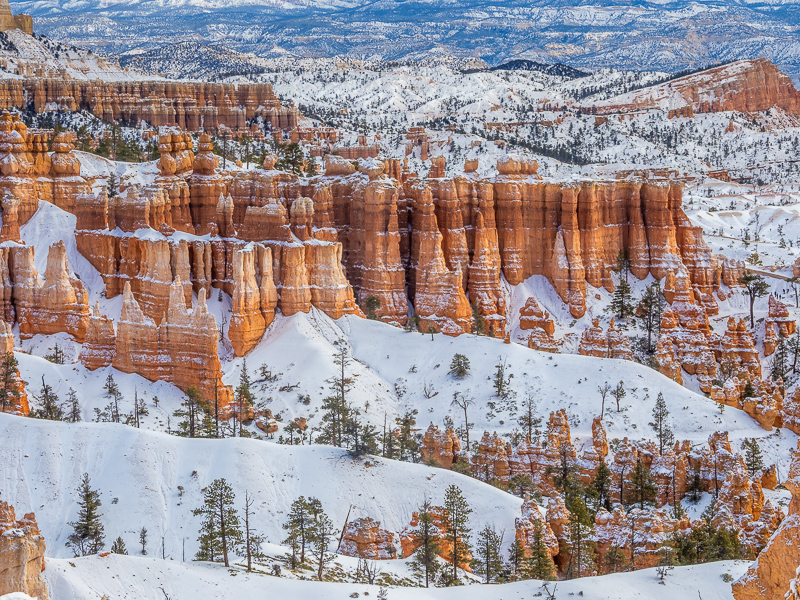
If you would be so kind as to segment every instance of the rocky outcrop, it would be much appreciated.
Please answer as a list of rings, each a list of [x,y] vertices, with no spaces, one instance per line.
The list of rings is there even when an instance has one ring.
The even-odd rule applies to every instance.
[[[733,595],[736,600],[782,600],[790,587],[790,582],[795,576],[800,559],[800,547],[797,542],[800,531],[800,451],[794,453],[788,477],[784,484],[792,494],[788,517],[783,521],[755,562],[742,577],[733,584]]]
[[[532,296],[527,299],[525,304],[520,311],[520,322],[519,326],[522,331],[530,331],[527,343],[529,348],[554,353],[558,352],[558,346],[553,337],[555,330],[555,326],[554,322],[547,312],[542,309],[535,298]]]
[[[461,446],[457,437],[452,428],[442,431],[435,425],[431,423],[423,438],[420,450],[423,462],[432,462],[446,469],[450,469],[457,455],[461,450]]]
[[[84,340],[89,320],[88,296],[80,281],[70,276],[68,268],[64,243],[60,241],[50,247],[43,283],[34,265],[34,248],[30,246],[17,246],[10,249],[9,266],[13,279],[13,297],[21,339],[27,339],[37,334],[50,334],[65,332],[71,335],[80,343]]]
[[[27,416],[30,410],[25,387],[25,382],[23,381],[18,367],[14,369],[6,390],[6,398],[5,405],[0,404],[0,412],[4,412],[21,416]],[[9,353],[13,353],[15,344],[14,333],[11,325],[0,319],[0,361],[4,360]]]
[[[348,522],[342,535],[342,540],[338,553],[343,555],[371,560],[384,560],[397,558],[397,549],[394,544],[394,533],[380,528],[380,522],[368,517],[362,517]]]
[[[71,80],[67,78],[54,79],[14,79],[7,82],[8,97],[0,99],[0,109],[20,108],[25,109],[31,104],[36,112],[48,110],[71,112],[87,110],[99,118],[109,122],[124,121],[131,123],[146,122],[153,127],[175,126],[192,131],[212,131],[222,126],[235,130],[248,129],[248,122],[260,118],[274,129],[294,129],[300,113],[294,106],[283,106],[275,94],[270,84],[255,83],[235,84],[198,82],[136,81]]]
[[[114,358],[111,364],[118,370],[128,373],[136,373],[151,381],[167,381],[184,390],[192,386],[198,389],[204,402],[212,406],[216,402],[221,411],[225,412],[232,399],[232,389],[222,383],[221,367],[217,352],[219,333],[214,317],[208,311],[205,298],[205,289],[200,289],[195,309],[187,309],[180,278],[171,285],[168,309],[165,319],[158,326],[144,314],[127,283],[124,290],[121,315],[117,327]]]
[[[99,302],[94,307],[90,318],[86,336],[79,355],[79,360],[83,366],[90,370],[107,367],[112,364],[116,348],[116,337],[113,320],[101,314]]]
[[[43,600],[48,600],[49,596],[46,584],[42,576],[45,566],[44,557],[46,546],[33,513],[26,514],[21,519],[16,519],[14,508],[5,502],[0,501],[0,596],[18,592]]]

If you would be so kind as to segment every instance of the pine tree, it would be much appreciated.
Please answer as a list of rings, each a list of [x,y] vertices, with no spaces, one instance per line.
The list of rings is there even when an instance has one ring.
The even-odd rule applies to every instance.
[[[515,538],[510,545],[508,556],[508,563],[510,570],[510,580],[513,581],[520,579],[524,577],[525,549],[524,545],[521,540],[515,537]]]
[[[312,517],[310,534],[310,552],[315,560],[317,567],[317,577],[319,581],[323,580],[324,569],[325,565],[333,561],[336,555],[328,551],[336,532],[332,522],[323,510],[319,500],[312,498],[309,501],[309,512]]]
[[[107,180],[106,185],[106,192],[109,199],[118,196],[118,179],[115,172],[111,172]]]
[[[462,490],[454,485],[449,485],[445,493],[443,520],[444,537],[452,551],[450,560],[452,567],[451,584],[458,583],[457,569],[464,564],[471,549],[469,542],[469,516],[472,511],[463,495]]]
[[[770,360],[770,377],[776,381],[783,381],[790,370],[789,359],[790,361],[789,348],[789,344],[784,336],[780,335],[778,344]]]
[[[754,438],[746,438],[742,444],[745,454],[744,459],[746,467],[751,478],[761,471],[764,467],[763,456],[758,440]]]
[[[77,520],[69,523],[73,529],[73,533],[69,535],[67,545],[71,547],[75,556],[85,556],[98,553],[104,548],[104,528],[100,520],[99,510],[102,505],[99,494],[96,490],[92,490],[88,473],[84,473],[77,489],[79,510]]]
[[[478,533],[475,545],[475,552],[477,556],[472,562],[473,572],[479,575],[483,576],[486,584],[496,582],[502,573],[504,565],[501,554],[502,539],[502,535],[498,534],[494,527],[488,525]]]
[[[453,375],[457,378],[464,378],[470,373],[470,361],[465,355],[456,353],[453,357],[450,364],[449,374]]]
[[[309,511],[309,506],[308,502],[304,496],[301,496],[292,503],[288,514],[287,521],[283,524],[283,528],[287,531],[287,538],[282,542],[291,548],[290,563],[292,568],[296,568],[300,564],[305,563],[305,552],[310,537],[311,523],[312,517]]]
[[[659,392],[656,403],[653,410],[653,422],[649,423],[650,427],[654,430],[659,444],[659,454],[663,455],[665,447],[669,448],[674,443],[674,435],[668,423],[669,417],[669,412],[663,396],[663,393]]]
[[[555,570],[555,566],[551,557],[544,538],[544,529],[540,519],[534,519],[532,537],[529,550],[530,555],[526,561],[525,568],[525,574],[526,578],[548,581],[556,579]]]
[[[17,381],[18,363],[13,352],[6,352],[0,367],[0,412],[15,412],[19,409],[21,395],[19,385]]]
[[[649,470],[642,460],[638,459],[635,467],[630,477],[630,481],[628,489],[628,502],[632,504],[638,503],[640,509],[644,509],[646,503],[654,502],[657,490],[657,486],[652,478]]]
[[[193,386],[189,386],[184,393],[184,398],[179,409],[173,412],[173,416],[177,418],[182,419],[179,423],[178,435],[191,438],[198,437],[200,430],[202,410],[200,403],[200,393],[197,387]]]
[[[402,461],[416,461],[419,456],[419,442],[415,436],[415,432],[417,409],[405,411],[402,417],[398,417],[394,420],[397,427],[395,431],[388,434],[388,449],[391,454],[385,455],[390,458],[396,458]],[[396,456],[392,455],[395,453],[395,443],[396,445]]]
[[[627,319],[632,316],[635,312],[630,284],[625,280],[621,280],[615,289],[613,296],[608,308],[612,315],[621,323],[627,322]]]
[[[613,389],[611,391],[612,396],[615,398],[616,404],[616,411],[620,413],[620,402],[626,395],[626,391],[624,387],[624,382],[620,381],[617,386]]]
[[[749,298],[749,304],[751,328],[754,328],[754,312],[753,312],[755,300],[760,297],[766,296],[769,290],[769,285],[761,275],[752,272],[748,272],[738,279],[738,283],[744,286],[746,292]]]
[[[348,395],[353,385],[353,378],[347,376],[346,372],[350,359],[346,343],[338,339],[334,344],[336,350],[334,361],[339,370],[337,376],[328,380],[331,394],[323,399],[322,410],[323,433],[317,438],[318,443],[328,443],[334,446],[344,446],[345,430],[353,416],[353,410],[348,401]]]
[[[589,574],[593,567],[594,561],[593,554],[594,544],[591,540],[591,515],[582,499],[578,497],[572,503],[570,510],[570,518],[567,528],[567,543],[569,550],[570,558],[566,572],[567,578],[577,578]]]
[[[647,333],[647,350],[648,354],[652,354],[656,348],[653,342],[653,335],[655,334],[657,339],[660,328],[660,323],[665,302],[659,283],[656,281],[646,287],[636,310],[636,314],[642,318],[642,322]]]
[[[611,502],[612,473],[602,457],[591,486],[594,491],[594,496],[597,502],[595,513],[602,508],[610,512],[613,508]]]
[[[139,543],[141,546],[141,555],[147,555],[147,549],[146,551],[147,541],[147,529],[144,527],[142,527],[139,533]]]
[[[365,307],[367,315],[367,319],[372,320],[378,320],[378,316],[377,312],[380,308],[381,304],[380,298],[376,296],[372,295],[366,298],[365,303]]]
[[[78,400],[77,393],[73,388],[69,388],[66,404],[66,412],[64,416],[64,421],[75,423],[82,421],[80,404]]]
[[[440,533],[435,525],[433,517],[430,511],[431,507],[429,501],[425,500],[418,513],[417,518],[418,523],[413,535],[420,543],[412,558],[410,566],[412,572],[424,582],[425,588],[429,586],[439,572],[441,567],[437,557],[439,553],[439,539]]]
[[[122,395],[114,379],[113,374],[109,373],[104,384],[104,390],[106,391],[106,395],[112,397],[112,402],[110,406],[111,422],[120,423],[119,400],[121,399]]]
[[[214,480],[208,487],[203,489],[204,499],[203,505],[191,512],[196,516],[202,516],[203,520],[199,537],[200,547],[197,554],[197,560],[214,561],[217,556],[221,556],[224,566],[229,567],[229,553],[237,544],[241,543],[242,535],[238,513],[233,506],[235,495],[231,487],[224,478]]]
[[[128,554],[123,539],[119,536],[113,543],[111,548],[111,552],[115,554],[126,555]]]
[[[64,414],[60,404],[58,396],[53,392],[52,387],[45,382],[44,376],[42,376],[42,386],[40,392],[35,397],[39,405],[37,409],[31,411],[30,415],[36,418],[57,421],[63,421]]]

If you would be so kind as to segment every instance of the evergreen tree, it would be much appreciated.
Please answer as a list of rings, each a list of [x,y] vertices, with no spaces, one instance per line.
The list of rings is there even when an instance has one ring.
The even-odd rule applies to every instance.
[[[453,357],[450,364],[449,374],[453,375],[457,378],[464,378],[470,373],[470,361],[465,355],[456,353]]]
[[[378,320],[378,316],[377,312],[380,308],[381,304],[380,298],[376,296],[372,295],[366,298],[365,303],[365,307],[367,315],[367,319],[372,320]]]
[[[312,517],[312,524],[310,542],[310,552],[315,560],[317,567],[317,577],[319,581],[323,581],[324,566],[334,560],[335,554],[329,552],[329,547],[336,534],[333,523],[323,510],[319,500],[312,498],[309,502],[309,511]]]
[[[659,454],[663,455],[665,447],[669,448],[674,443],[674,435],[668,423],[669,417],[669,413],[663,395],[663,393],[659,392],[656,403],[653,410],[653,422],[649,423],[650,427],[654,430],[659,444]]]
[[[414,536],[420,543],[412,558],[410,566],[413,573],[424,582],[425,588],[429,586],[441,569],[441,565],[438,560],[440,533],[435,525],[433,517],[430,511],[431,507],[429,502],[425,500],[419,510],[417,517],[418,524],[414,532]]]
[[[47,384],[42,375],[42,386],[39,394],[34,396],[39,405],[37,409],[31,411],[30,415],[36,418],[57,421],[62,421],[64,418],[64,414],[60,404],[58,396],[53,392],[52,387]]]
[[[690,502],[697,503],[703,490],[702,487],[702,483],[699,468],[696,468],[693,473],[688,483],[687,496]]]
[[[13,352],[6,352],[0,367],[0,412],[15,412],[20,409],[21,400],[20,386],[17,381],[18,363]]]
[[[141,547],[141,555],[147,555],[147,549],[146,551],[147,541],[147,529],[144,527],[142,527],[139,533],[139,543]]]
[[[618,544],[612,544],[603,557],[602,566],[607,574],[616,573],[620,571],[625,560],[625,556]]]
[[[196,556],[197,560],[213,561],[220,556],[225,566],[229,566],[229,552],[241,542],[242,536],[238,513],[234,507],[235,494],[230,486],[224,478],[214,480],[208,487],[203,489],[204,499],[202,506],[192,511],[195,516],[202,516],[203,520],[199,536],[200,548]]]
[[[106,395],[112,397],[112,402],[110,406],[110,419],[112,422],[119,423],[120,421],[119,402],[122,396],[122,395],[114,379],[113,374],[109,373],[104,384],[104,390],[106,391]]]
[[[616,404],[616,411],[620,413],[620,402],[626,395],[626,391],[624,387],[624,382],[620,381],[617,386],[613,389],[611,391],[612,396],[615,398]]]
[[[66,412],[64,416],[64,421],[75,423],[82,421],[81,414],[80,404],[78,400],[77,393],[73,388],[69,388],[66,404]]]
[[[334,343],[336,350],[334,361],[339,370],[337,376],[328,380],[330,387],[330,395],[323,399],[322,434],[317,438],[319,443],[328,443],[334,446],[344,446],[345,431],[353,417],[353,410],[348,401],[348,395],[353,385],[353,378],[348,376],[346,372],[350,359],[346,343],[342,339]]]
[[[609,305],[608,309],[618,322],[623,323],[627,322],[627,319],[633,315],[635,310],[634,308],[632,294],[630,284],[625,280],[621,280],[615,289],[612,299]]]
[[[498,534],[494,527],[488,525],[478,533],[475,545],[476,558],[472,562],[473,573],[483,576],[486,584],[496,582],[502,573],[504,566],[501,554],[502,536]]]
[[[106,192],[109,199],[113,198],[118,196],[118,179],[115,172],[112,171],[107,180],[106,185]]]
[[[778,344],[775,349],[770,361],[770,377],[776,381],[782,381],[790,371],[790,363],[789,344],[784,336],[780,335]]]
[[[191,438],[199,437],[202,411],[200,403],[200,393],[197,387],[193,386],[189,386],[184,393],[184,397],[179,409],[174,412],[173,416],[180,419],[178,427],[178,435]]]
[[[510,570],[510,580],[513,581],[524,577],[525,565],[525,547],[521,540],[515,537],[510,545],[508,559],[508,563]]]
[[[287,538],[282,542],[291,548],[290,562],[291,568],[295,568],[300,564],[305,563],[305,553],[308,542],[310,538],[310,532],[312,528],[312,517],[309,511],[309,504],[304,496],[301,496],[292,503],[287,517],[287,521],[283,524],[283,528],[287,531]]]
[[[120,536],[112,543],[111,552],[115,554],[126,555],[128,554],[123,540]]]
[[[758,440],[754,438],[747,438],[743,441],[742,445],[744,452],[744,459],[746,467],[751,478],[752,478],[763,469],[764,465],[762,452]]]
[[[766,296],[769,290],[769,286],[764,277],[758,274],[750,272],[746,272],[743,276],[738,279],[738,283],[744,286],[746,292],[749,298],[749,304],[751,328],[754,328],[754,314],[753,312],[755,300],[760,297]]]
[[[288,143],[286,144],[279,144],[278,148],[279,154],[279,159],[276,163],[275,168],[279,170],[287,171],[301,176],[304,162],[304,156],[303,151],[298,143]]]
[[[652,355],[655,350],[655,345],[653,342],[653,334],[657,339],[660,329],[660,323],[665,302],[660,286],[659,282],[654,282],[645,288],[637,308],[636,314],[642,318],[642,322],[647,333],[647,353]]]
[[[254,403],[254,397],[251,390],[252,382],[247,367],[246,357],[243,361],[239,383],[234,392],[233,413],[232,425],[233,427],[233,437],[236,437],[236,433],[237,421],[239,424],[239,434],[242,435],[242,428],[241,423],[243,416]]]
[[[592,486],[597,503],[595,513],[602,508],[610,512],[613,510],[611,499],[612,473],[602,457],[595,476],[592,482]]]
[[[469,542],[469,516],[472,511],[463,495],[462,490],[454,485],[449,485],[445,493],[443,520],[444,537],[452,549],[450,562],[452,566],[451,579],[450,584],[458,584],[457,569],[464,564],[471,549]]]
[[[71,547],[75,556],[85,556],[98,553],[104,548],[104,528],[100,520],[99,510],[102,505],[98,491],[92,489],[88,473],[84,473],[77,489],[79,510],[77,520],[69,523],[73,529],[73,533],[68,536],[67,546]]]
[[[535,399],[529,394],[523,402],[522,411],[517,423],[524,429],[526,440],[530,443],[534,443],[538,441],[538,431],[541,427],[542,419],[536,413],[537,405]]]
[[[414,461],[418,460],[419,454],[419,442],[415,436],[415,432],[417,409],[405,411],[402,417],[398,417],[394,420],[397,427],[394,433],[389,432],[388,439],[389,453],[385,455],[390,458],[396,458],[403,461]]]
[[[532,537],[529,550],[530,555],[526,561],[525,568],[525,574],[526,578],[548,581],[556,579],[555,566],[546,545],[544,535],[544,528],[540,519],[534,519]]]
[[[570,518],[567,528],[567,541],[570,557],[566,572],[566,577],[571,579],[581,577],[591,573],[594,563],[594,558],[593,554],[594,544],[591,540],[592,530],[592,522],[591,515],[582,498],[577,497],[569,508],[570,512]]]
[[[500,358],[498,363],[495,366],[496,370],[493,379],[493,385],[495,392],[495,394],[498,398],[507,399],[511,393],[510,386],[510,380],[512,375],[506,375],[506,371],[508,368],[505,358]]]
[[[631,474],[628,489],[628,501],[630,504],[639,503],[639,508],[644,509],[646,503],[654,502],[657,491],[657,486],[652,477],[649,470],[642,460],[638,458],[635,468]]]

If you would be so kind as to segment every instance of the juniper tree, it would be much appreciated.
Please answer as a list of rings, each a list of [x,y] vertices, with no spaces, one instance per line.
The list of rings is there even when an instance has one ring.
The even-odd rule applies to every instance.
[[[18,363],[13,352],[6,352],[0,367],[0,412],[14,412],[19,408],[21,395],[19,385],[17,381]]]
[[[457,575],[457,568],[464,563],[471,549],[469,541],[470,530],[469,525],[469,515],[473,512],[464,497],[461,489],[454,485],[449,485],[445,493],[443,519],[444,537],[452,549],[450,560],[452,568],[452,574],[451,583],[455,584],[458,580]]]
[[[123,539],[119,535],[113,543],[111,548],[111,552],[115,554],[126,555],[128,554]]]
[[[659,454],[663,455],[665,447],[671,446],[674,441],[674,435],[669,425],[669,412],[663,396],[663,393],[659,392],[656,403],[653,410],[653,421],[649,423],[650,427],[654,430],[659,444]]]
[[[494,526],[487,526],[478,533],[475,545],[475,551],[476,557],[472,562],[473,572],[484,577],[486,584],[496,582],[501,575],[504,567],[501,551],[502,541],[503,536],[496,531]]]
[[[45,382],[44,376],[42,376],[42,386],[39,394],[34,396],[37,401],[39,406],[35,410],[31,411],[31,416],[41,419],[57,421],[63,420],[64,414],[58,397],[53,391],[52,387]]]
[[[234,507],[235,494],[230,486],[224,478],[214,480],[208,487],[203,489],[204,500],[202,506],[192,511],[193,515],[203,517],[200,533],[198,539],[200,546],[197,555],[197,560],[215,561],[217,557],[221,557],[225,567],[229,566],[229,552],[241,542],[242,534],[238,513]]]
[[[744,452],[744,459],[746,467],[751,478],[761,471],[764,467],[763,456],[758,440],[754,438],[747,438],[743,441],[742,445]]]
[[[100,519],[100,514],[99,510],[102,505],[98,491],[92,489],[88,473],[84,473],[77,488],[79,509],[77,520],[69,523],[74,530],[68,537],[67,546],[71,547],[75,556],[85,556],[98,553],[104,548],[104,528]]]
[[[754,304],[756,299],[767,295],[769,289],[769,285],[761,275],[751,272],[747,272],[738,279],[738,283],[744,286],[745,291],[749,298],[749,307],[751,328],[754,328]]]
[[[436,526],[431,511],[431,505],[427,499],[419,509],[417,517],[418,524],[413,533],[415,539],[419,541],[420,545],[414,553],[410,565],[412,572],[424,582],[425,588],[429,586],[441,569],[441,565],[438,560],[440,532]]]

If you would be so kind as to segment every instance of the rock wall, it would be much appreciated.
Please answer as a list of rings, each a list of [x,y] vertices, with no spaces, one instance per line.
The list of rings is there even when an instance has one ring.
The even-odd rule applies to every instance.
[[[45,552],[45,542],[42,536],[33,513],[26,514],[21,519],[16,519],[14,508],[5,502],[0,501],[0,596],[17,592],[23,593],[41,600],[48,600],[49,596],[46,584],[41,574],[45,568],[44,556]]]
[[[175,126],[192,131],[212,131],[223,125],[234,130],[247,128],[248,122],[260,117],[274,129],[295,129],[300,112],[293,106],[282,106],[270,84],[256,83],[234,84],[176,81],[81,81],[65,79],[38,79],[13,79],[3,81],[4,94],[0,94],[0,109],[25,108],[31,103],[37,112],[43,112],[45,108],[71,112],[86,110],[108,122],[123,120],[135,123],[145,121],[153,127]]]
[[[797,542],[800,535],[800,449],[793,457],[788,478],[783,484],[793,494],[788,510],[789,514],[771,537],[766,547],[742,577],[733,584],[732,590],[735,600],[782,600],[790,587],[790,581],[795,577],[797,568],[800,563],[800,546]]]

